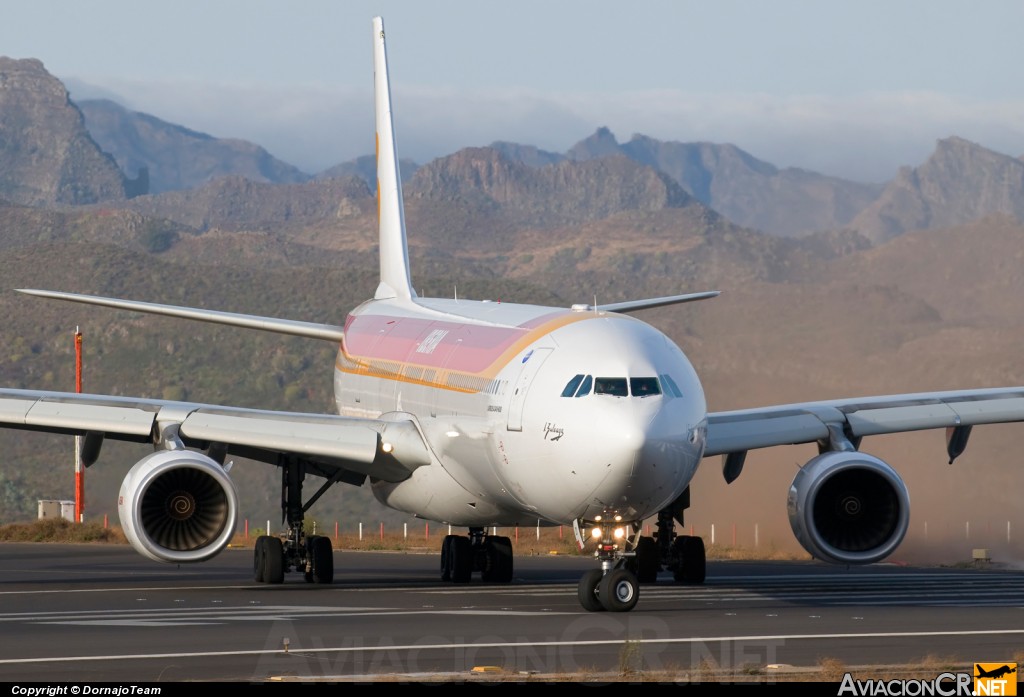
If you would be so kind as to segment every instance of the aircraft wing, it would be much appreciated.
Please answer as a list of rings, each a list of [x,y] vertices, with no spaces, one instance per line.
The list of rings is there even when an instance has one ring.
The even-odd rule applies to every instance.
[[[86,436],[97,456],[100,443],[106,438],[160,445],[169,433],[186,447],[206,450],[214,448],[221,454],[235,455],[277,464],[281,457],[295,456],[304,460],[310,473],[359,485],[367,476],[388,481],[401,481],[409,477],[414,469],[430,463],[429,453],[414,422],[396,414],[394,419],[366,419],[327,415],[225,407],[195,403],[71,393],[0,389],[0,427]]]
[[[855,444],[864,436],[941,428],[950,429],[947,445],[951,460],[961,453],[970,429],[973,425],[1024,421],[1024,386],[855,398],[790,404],[760,408],[709,413],[705,455],[728,455],[754,449],[780,445],[831,441],[833,450],[845,440]],[[962,435],[963,444],[954,446],[954,430]]]

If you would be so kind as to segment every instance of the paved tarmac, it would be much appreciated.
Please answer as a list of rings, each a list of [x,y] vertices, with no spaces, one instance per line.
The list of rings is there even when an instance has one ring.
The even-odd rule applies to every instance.
[[[517,676],[570,674],[587,681],[618,672],[624,659],[646,671],[694,669],[702,665],[740,670],[774,664],[812,667],[829,657],[849,666],[904,663],[935,655],[951,662],[1010,661],[1024,646],[1024,572],[998,569],[920,568],[884,565],[847,569],[809,562],[710,562],[705,586],[677,586],[666,573],[655,586],[642,586],[640,601],[631,613],[588,613],[579,608],[575,582],[594,562],[586,557],[517,557],[513,582],[507,585],[471,584],[458,586],[439,582],[437,555],[337,551],[335,584],[314,586],[292,573],[280,587],[252,583],[252,551],[230,549],[205,564],[176,567],[148,561],[126,546],[0,544],[0,681],[101,682],[335,680],[422,680],[438,674],[475,679],[472,668],[486,666]]]

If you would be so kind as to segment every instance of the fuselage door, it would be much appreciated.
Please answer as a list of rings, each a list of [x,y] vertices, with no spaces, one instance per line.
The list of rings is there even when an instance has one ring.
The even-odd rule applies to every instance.
[[[550,348],[537,348],[530,350],[522,360],[522,369],[513,389],[513,393],[510,400],[507,425],[507,431],[522,431],[522,420],[526,397],[530,386],[540,367],[554,349]]]

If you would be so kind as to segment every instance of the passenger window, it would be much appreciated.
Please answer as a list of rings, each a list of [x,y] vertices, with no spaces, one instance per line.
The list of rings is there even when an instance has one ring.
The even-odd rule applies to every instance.
[[[648,377],[644,378],[630,378],[630,391],[633,396],[638,397],[644,397],[657,395],[661,394],[661,389],[657,378],[653,377]]]
[[[578,391],[575,396],[578,398],[583,397],[590,394],[591,389],[593,381],[592,377],[588,374],[584,379]]]
[[[606,394],[619,397],[628,397],[627,378],[595,378],[594,387],[595,394]]]
[[[561,394],[562,397],[573,397],[575,394],[580,383],[584,377],[582,374],[577,374],[566,385]]]

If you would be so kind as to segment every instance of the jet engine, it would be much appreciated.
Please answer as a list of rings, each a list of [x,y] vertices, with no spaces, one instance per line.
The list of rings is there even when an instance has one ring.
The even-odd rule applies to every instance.
[[[909,497],[905,484],[895,470],[882,460],[860,452],[836,451],[822,454],[809,461],[799,472],[790,487],[787,504],[789,519],[794,534],[803,547],[815,558],[837,564],[863,564],[872,563],[887,557],[901,542],[909,526]]]
[[[121,484],[118,509],[122,527],[130,543],[140,554],[157,561],[172,563],[200,562],[213,557],[227,546],[235,532],[238,505],[236,489],[222,466],[202,453],[184,450],[165,450],[149,454],[133,466]]]

